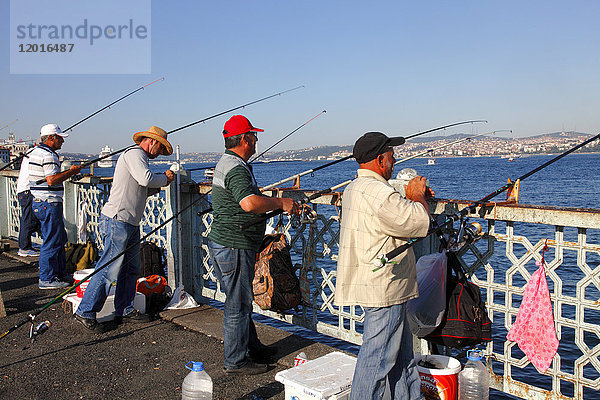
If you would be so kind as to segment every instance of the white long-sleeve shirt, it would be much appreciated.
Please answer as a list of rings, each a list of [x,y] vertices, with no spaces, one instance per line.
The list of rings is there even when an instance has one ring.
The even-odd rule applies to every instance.
[[[124,152],[119,158],[116,165],[113,182],[108,201],[104,206],[101,213],[107,216],[132,225],[138,226],[142,218],[147,198],[149,188],[159,188],[167,185],[167,178],[165,174],[157,174],[150,171],[147,156],[143,149],[138,146]]]

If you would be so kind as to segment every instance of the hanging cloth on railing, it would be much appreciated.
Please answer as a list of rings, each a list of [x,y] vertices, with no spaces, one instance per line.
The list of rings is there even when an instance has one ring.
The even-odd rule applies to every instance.
[[[521,305],[516,319],[507,335],[507,339],[518,343],[519,348],[523,351],[530,361],[540,373],[544,373],[549,367],[558,348],[559,344],[555,329],[552,307],[545,271],[544,253],[549,249],[545,244],[542,254],[542,261],[537,263],[540,267],[533,275],[526,286]]]
[[[77,225],[77,243],[87,243],[87,227],[88,217],[87,219],[88,211],[88,207],[86,203],[82,203],[79,211]]]

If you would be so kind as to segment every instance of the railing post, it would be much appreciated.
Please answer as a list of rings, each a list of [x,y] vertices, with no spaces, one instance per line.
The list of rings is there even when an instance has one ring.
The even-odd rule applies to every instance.
[[[77,231],[78,209],[78,198],[77,193],[78,189],[78,185],[69,181],[65,181],[64,184],[63,210],[65,227],[66,229],[68,242],[75,243],[77,242]]]
[[[197,207],[192,207],[180,215],[166,226],[166,231],[168,279],[169,285],[173,288],[183,285],[186,290],[189,294],[194,295],[194,288],[193,281],[195,272],[194,245],[193,219]],[[190,205],[194,198],[195,185],[189,185],[194,182],[188,177],[186,170],[181,170],[181,197],[180,204],[182,209]],[[166,201],[167,205],[166,218],[170,218],[177,213],[177,188],[175,182],[166,188]],[[179,258],[179,240],[178,223],[181,223],[181,261]],[[181,283],[179,280],[179,265],[182,269],[181,273],[182,279]]]
[[[0,237],[9,237],[9,226],[10,222],[9,217],[9,194],[8,177],[0,174]]]

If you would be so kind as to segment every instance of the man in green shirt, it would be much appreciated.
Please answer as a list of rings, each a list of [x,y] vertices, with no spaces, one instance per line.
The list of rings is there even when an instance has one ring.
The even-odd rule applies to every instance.
[[[252,285],[256,255],[263,238],[267,222],[260,223],[244,230],[240,229],[241,224],[269,211],[280,209],[293,214],[299,213],[301,207],[290,198],[274,198],[263,196],[260,192],[248,160],[256,151],[257,133],[264,130],[252,126],[249,120],[241,115],[235,115],[226,122],[223,132],[226,150],[214,170],[212,192],[213,220],[209,237],[209,251],[216,274],[227,297],[224,308],[224,369],[225,373],[251,375],[267,372],[267,365],[255,362],[276,354],[276,349],[265,346],[259,341],[254,324],[251,318],[253,295]]]

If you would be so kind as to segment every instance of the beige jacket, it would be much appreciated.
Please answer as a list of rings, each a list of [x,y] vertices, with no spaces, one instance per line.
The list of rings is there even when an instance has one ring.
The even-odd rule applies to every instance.
[[[398,264],[389,264],[373,273],[373,262],[378,255],[384,254],[404,244],[411,238],[425,236],[429,227],[429,216],[422,204],[405,199],[380,175],[370,170],[359,169],[357,178],[345,189],[342,199],[342,215],[336,283],[336,294],[334,302],[337,305],[360,305],[368,307],[384,307],[402,303],[418,295],[414,252],[410,249],[392,260]]]

